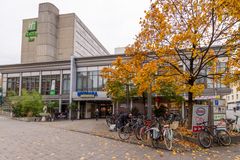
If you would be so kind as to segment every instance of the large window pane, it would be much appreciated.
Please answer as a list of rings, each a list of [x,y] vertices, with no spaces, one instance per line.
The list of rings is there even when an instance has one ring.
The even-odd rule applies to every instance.
[[[54,83],[55,80],[55,85],[54,89],[55,91],[55,95],[58,95],[60,90],[60,75],[45,75],[47,76],[42,76],[42,87],[41,91],[43,95],[50,95],[51,89],[51,87]]]
[[[63,76],[63,83],[62,94],[69,94],[70,90],[70,75],[68,74],[64,75]]]
[[[31,77],[23,77],[22,80],[22,88],[27,90],[28,91],[34,91],[32,90],[38,91],[39,89],[39,76],[33,76]]]
[[[10,77],[12,78],[8,78],[7,81],[7,92],[15,92],[17,95],[19,92],[19,77]]]

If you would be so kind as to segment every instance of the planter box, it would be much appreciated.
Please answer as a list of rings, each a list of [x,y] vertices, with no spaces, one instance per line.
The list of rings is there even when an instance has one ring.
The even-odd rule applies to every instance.
[[[20,120],[18,121],[32,122],[37,122],[41,121],[41,117],[14,117],[11,119]]]

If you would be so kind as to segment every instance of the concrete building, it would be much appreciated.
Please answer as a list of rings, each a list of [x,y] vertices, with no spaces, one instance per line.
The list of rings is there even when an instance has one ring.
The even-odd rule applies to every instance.
[[[21,63],[25,63],[46,62],[53,61],[70,60],[71,54],[79,57],[84,57],[106,55],[110,54],[91,32],[78,17],[74,13],[64,14],[59,14],[59,9],[50,3],[41,3],[39,6],[38,18],[25,19],[23,20],[22,35],[21,59]]]
[[[230,87],[232,89],[231,93],[225,96],[224,97],[225,101],[226,100],[227,111],[227,115],[226,113],[227,118],[235,119],[236,117],[233,115],[240,115],[240,91],[236,88],[238,88],[238,86],[234,84],[231,84]],[[234,108],[236,109],[234,112]]]
[[[59,15],[59,10],[53,5],[49,3],[43,3],[39,5],[39,14],[37,18],[27,19],[23,20],[23,28],[21,60],[21,64],[17,64],[0,66],[0,74],[2,74],[2,82],[1,80],[3,96],[8,96],[8,93],[13,91],[21,96],[23,88],[29,91],[35,90],[42,94],[45,101],[59,101],[59,112],[67,112],[67,107],[71,102],[75,102],[78,106],[76,118],[90,118],[94,116],[95,108],[99,108],[101,116],[105,116],[109,111],[113,112],[122,108],[126,109],[126,105],[119,105],[121,108],[114,108],[111,99],[103,89],[106,82],[100,75],[101,70],[105,67],[110,67],[113,61],[119,56],[124,56],[125,48],[117,48],[114,55],[109,55],[107,51],[89,30],[74,13]],[[204,78],[198,83],[204,83],[206,87],[202,98],[211,96],[228,94],[230,90],[227,86],[225,86],[220,82],[216,84],[208,79]],[[144,109],[144,104],[137,97],[135,102],[130,104],[131,108],[138,107]],[[225,67],[227,63],[219,58],[219,68]],[[207,68],[203,68],[203,75],[208,73]],[[218,46],[212,49],[219,49]]]
[[[112,109],[112,105],[111,100],[103,90],[106,81],[100,76],[100,72],[103,67],[107,67],[111,65],[112,61],[116,59],[117,55],[109,55],[105,56],[86,57],[78,58],[73,58],[70,60],[50,62],[43,62],[23,64],[8,65],[0,66],[0,71],[3,76],[2,82],[3,86],[3,96],[6,97],[9,91],[13,91],[19,95],[21,95],[22,88],[30,91],[35,90],[42,94],[45,101],[59,101],[59,112],[67,112],[67,106],[73,101],[77,103],[79,108],[78,113],[75,117],[80,118],[89,118],[94,117],[94,111],[97,106],[101,112],[101,116],[105,116],[108,111]]]
[[[118,47],[114,49],[114,54],[125,54],[125,51],[126,47]]]

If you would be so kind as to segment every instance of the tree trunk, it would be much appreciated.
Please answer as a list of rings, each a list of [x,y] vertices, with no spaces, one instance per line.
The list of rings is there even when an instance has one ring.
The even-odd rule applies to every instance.
[[[147,100],[148,106],[147,117],[148,119],[152,119],[152,96],[151,87],[149,87],[148,95]]]
[[[146,116],[147,113],[145,105],[146,105],[146,99],[145,92],[143,92],[142,94],[143,104],[144,109],[143,107],[144,112],[144,116]]]
[[[127,83],[126,88],[126,106],[129,112],[131,112],[130,106],[129,103],[130,105],[129,100],[129,85]]]
[[[188,117],[187,115],[188,121],[188,129],[191,129],[192,127],[192,118],[193,104],[193,93],[192,92],[188,92]]]

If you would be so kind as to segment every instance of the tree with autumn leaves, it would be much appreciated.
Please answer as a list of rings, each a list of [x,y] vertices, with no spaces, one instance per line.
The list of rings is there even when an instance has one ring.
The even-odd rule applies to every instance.
[[[156,0],[151,2],[149,11],[145,11],[145,18],[141,19],[140,24],[142,28],[140,33],[137,36],[135,42],[126,49],[126,63],[121,61],[121,65],[123,70],[119,73],[119,68],[115,66],[119,62],[119,58],[113,64],[112,72],[116,71],[118,75],[116,77],[121,83],[124,78],[126,82],[131,82],[138,87],[138,95],[145,91],[157,92],[161,87],[161,83],[170,83],[174,88],[177,94],[187,94],[187,98],[189,110],[189,128],[191,125],[192,109],[194,97],[201,95],[205,88],[205,83],[208,78],[214,83],[222,82],[224,77],[232,77],[227,82],[231,81],[239,75],[238,70],[233,70],[232,65],[239,67],[240,16],[239,11],[240,2],[236,0]],[[227,65],[222,68],[219,67],[223,61],[228,61]],[[109,74],[113,76],[115,74]]]
[[[108,80],[105,86],[105,90],[107,91],[108,96],[110,96],[114,102],[115,103],[117,104],[117,109],[118,107],[118,103],[125,100],[127,101],[127,106],[129,109],[130,97],[133,96],[135,93],[135,89],[130,89],[131,84],[134,72],[133,71],[131,67],[131,66],[124,62],[123,61],[122,57],[118,57],[113,63],[112,66],[114,67],[110,68],[103,68],[102,72],[102,77],[103,77]]]

